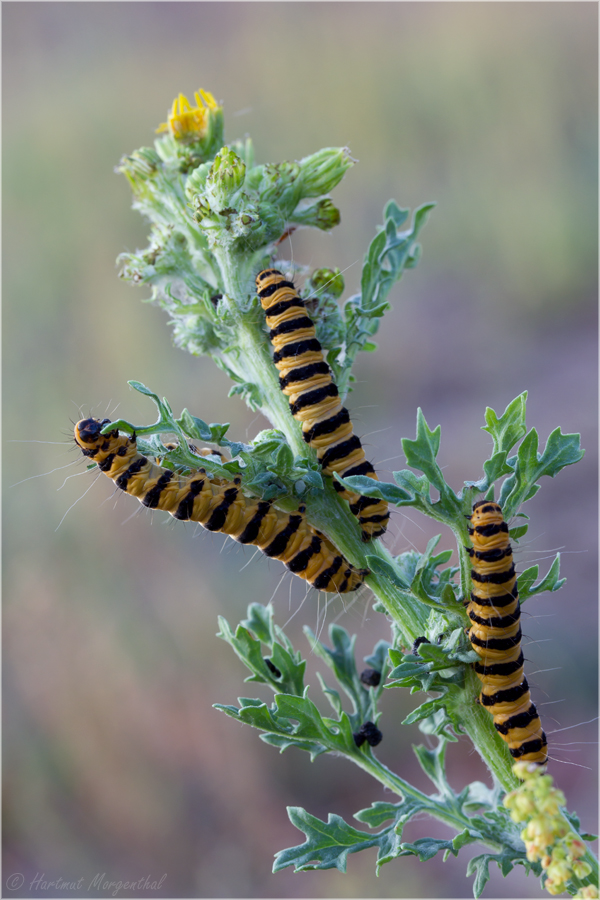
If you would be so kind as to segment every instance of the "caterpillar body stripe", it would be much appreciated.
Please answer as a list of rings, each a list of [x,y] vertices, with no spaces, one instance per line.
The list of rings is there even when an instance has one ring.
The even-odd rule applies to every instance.
[[[154,463],[137,451],[136,436],[120,435],[116,429],[105,435],[100,430],[111,422],[88,417],[75,425],[75,440],[85,456],[97,463],[99,469],[116,483],[118,488],[135,497],[146,507],[163,510],[177,519],[197,522],[210,531],[224,532],[240,543],[256,545],[269,557],[281,560],[291,572],[304,579],[314,587],[323,591],[345,593],[357,590],[369,570],[355,568],[342,556],[327,537],[308,523],[302,505],[296,513],[286,513],[275,508],[270,502],[248,497],[243,494],[239,475],[232,480],[210,476],[202,467],[185,477]]]
[[[517,583],[507,525],[504,521],[501,508],[497,503],[483,500],[474,504],[469,529],[473,545],[469,551],[472,561],[472,590],[467,612],[472,623],[468,633],[471,644],[481,660],[473,665],[482,685],[479,701],[492,714],[495,727],[515,758],[542,765],[547,762],[547,740],[536,708],[532,701],[527,680],[524,674],[521,644],[520,609]]]
[[[278,269],[268,269],[260,272],[256,277],[257,292],[266,315],[270,338],[274,348],[274,362],[280,374],[279,382],[282,392],[287,395],[292,415],[301,422],[304,440],[316,450],[323,471],[327,476],[337,472],[340,476],[363,475],[378,480],[372,464],[367,460],[359,438],[354,434],[348,410],[341,405],[337,387],[332,379],[331,369],[324,358],[314,325],[307,313],[305,304],[292,283],[286,280]],[[347,490],[335,481],[333,486],[349,504],[361,527],[363,540],[367,541],[385,534],[389,518],[387,501],[367,497]]]

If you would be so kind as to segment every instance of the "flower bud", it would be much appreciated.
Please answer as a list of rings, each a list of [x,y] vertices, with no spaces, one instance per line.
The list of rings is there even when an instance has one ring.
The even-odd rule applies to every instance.
[[[572,831],[565,838],[564,842],[568,850],[569,855],[573,860],[585,855],[586,850],[584,842],[579,839]]]
[[[345,284],[343,276],[338,268],[334,269],[324,268],[314,270],[306,284],[307,290],[311,293],[325,293],[337,300],[343,293],[345,288]]]
[[[571,877],[571,868],[565,860],[555,860],[553,855],[553,859],[547,870],[548,878],[555,882],[565,882]]]
[[[526,793],[522,793],[516,797],[514,807],[516,812],[518,812],[523,819],[530,817],[536,812],[536,805],[532,797]]]
[[[302,184],[300,177],[300,165],[296,162],[285,161],[278,164],[267,164],[256,168],[253,173],[252,184],[258,192],[260,201],[277,207],[285,218],[291,214],[296,207],[302,196],[301,192]]]
[[[547,891],[552,895],[557,895],[561,893],[565,890],[565,884],[561,881],[557,881],[553,879],[546,879],[544,886]]]
[[[355,162],[350,156],[347,148],[325,148],[310,156],[303,158],[300,162],[302,185],[302,198],[317,197],[329,193],[342,179],[345,173]]]
[[[134,194],[138,194],[145,189],[147,183],[156,174],[160,161],[160,157],[153,148],[141,148],[130,155],[122,157],[119,165],[115,169],[116,172],[125,174]]]
[[[599,897],[599,893],[598,888],[594,885],[587,885],[579,889],[579,890],[574,896],[575,900],[595,900]]]
[[[207,177],[210,171],[210,165],[207,163],[203,163],[195,168],[189,175],[186,181],[185,190],[186,196],[189,201],[193,203],[195,195],[202,192],[204,189]]]
[[[521,760],[513,765],[512,769],[517,778],[523,781],[534,779],[540,776],[541,770],[539,766],[534,765],[527,761]]]
[[[214,201],[213,209],[219,211],[235,202],[235,196],[244,184],[246,167],[242,160],[231,150],[224,146],[214,159],[206,180],[205,192],[212,206]]]
[[[329,198],[323,198],[310,207],[298,208],[289,217],[289,221],[301,225],[317,227],[325,231],[329,230],[336,226],[340,223],[340,213]]]
[[[572,862],[571,868],[573,873],[577,878],[582,879],[586,877],[590,874],[592,870],[590,865],[584,860],[577,859]]]

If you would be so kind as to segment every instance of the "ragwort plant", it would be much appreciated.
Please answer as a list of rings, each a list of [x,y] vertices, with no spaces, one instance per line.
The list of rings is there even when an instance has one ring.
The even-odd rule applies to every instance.
[[[151,298],[168,313],[176,345],[194,355],[207,354],[234,382],[229,395],[240,395],[253,410],[260,410],[273,425],[248,444],[227,438],[227,424],[208,424],[186,410],[177,418],[166,401],[137,381],[129,384],[154,400],[159,420],[147,426],[120,420],[103,428],[136,436],[138,449],[177,474],[198,471],[198,456],[188,441],[205,441],[227,450],[229,457],[206,456],[201,465],[212,478],[242,477],[243,491],[290,511],[304,504],[309,522],[327,535],[352,564],[370,570],[366,579],[390,641],[379,640],[361,673],[354,656],[354,639],[339,625],[329,626],[329,645],[305,629],[310,650],[329,668],[328,680],[319,679],[333,715],[326,716],[308,696],[304,660],[274,619],[272,607],[251,603],[246,618],[234,629],[221,617],[219,634],[250,672],[246,680],[270,686],[274,703],[243,697],[237,706],[214,704],[230,717],[259,729],[262,740],[281,751],[296,747],[314,758],[329,752],[349,759],[397,796],[397,802],[377,801],[354,817],[370,830],[357,829],[333,813],[325,823],[299,807],[288,809],[290,820],[305,836],[305,842],[277,853],[274,871],[293,865],[297,871],[335,867],[344,872],[349,854],[377,846],[377,868],[401,856],[415,855],[424,862],[438,853],[456,855],[467,845],[482,844],[486,851],[469,859],[466,874],[474,876],[474,895],[481,895],[493,861],[505,877],[517,864],[540,876],[550,893],[565,891],[579,897],[597,897],[597,863],[582,842],[594,837],[580,832],[578,818],[564,809],[565,798],[551,788],[551,778],[520,762],[516,767],[488,712],[476,700],[480,686],[471,664],[477,658],[468,641],[465,603],[470,593],[469,519],[474,499],[498,497],[515,542],[527,533],[526,515],[519,511],[538,490],[543,476],[553,476],[582,457],[578,435],[554,430],[541,451],[535,429],[526,430],[524,392],[499,415],[487,408],[484,426],[494,445],[481,474],[456,491],[447,483],[439,465],[440,427],[431,429],[419,409],[415,438],[401,441],[408,468],[394,473],[394,483],[384,483],[362,476],[335,479],[347,488],[399,508],[410,507],[452,529],[460,565],[448,566],[451,550],[438,550],[439,535],[421,552],[409,551],[394,558],[379,540],[364,544],[356,519],[319,467],[315,452],[305,441],[280,386],[255,282],[256,273],[272,265],[280,239],[299,226],[331,230],[341,218],[328,195],[355,163],[346,148],[326,148],[296,162],[256,164],[250,139],[224,142],[222,108],[208,92],[199,91],[194,107],[180,94],[155,143],[123,157],[118,169],[130,181],[135,207],[151,224],[148,248],[120,257],[122,278],[150,288]],[[434,204],[423,204],[413,215],[390,200],[363,262],[360,291],[339,305],[345,282],[339,270],[321,269],[309,274],[302,292],[342,400],[351,389],[353,364],[359,352],[375,351],[373,338],[388,307],[388,291],[419,259],[418,237]],[[413,748],[434,789],[424,794],[380,762],[373,750],[381,738],[379,703],[383,689],[406,689],[421,696],[421,703],[404,721],[418,724],[430,745]],[[492,788],[476,781],[455,792],[445,776],[445,749],[459,735],[467,735],[491,772]],[[534,565],[519,575],[520,601],[561,587],[558,555],[542,579]],[[404,825],[423,812],[443,822],[455,833],[451,839],[403,840]],[[277,261],[288,277],[308,274],[298,263]],[[162,435],[178,438],[165,448]],[[351,711],[343,709],[342,692],[349,700]]]

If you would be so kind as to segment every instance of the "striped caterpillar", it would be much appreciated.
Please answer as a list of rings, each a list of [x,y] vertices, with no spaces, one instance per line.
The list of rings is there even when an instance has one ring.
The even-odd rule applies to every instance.
[[[472,591],[466,612],[473,623],[468,633],[471,645],[482,661],[474,663],[475,672],[483,684],[479,700],[493,716],[495,728],[507,743],[512,757],[542,765],[547,762],[547,740],[536,708],[531,699],[528,683],[524,675],[521,643],[520,610],[517,583],[507,525],[504,521],[501,508],[497,503],[484,500],[474,503],[469,530],[473,545],[469,552],[472,559]]]
[[[301,422],[304,441],[315,449],[324,474],[331,475],[336,472],[341,476],[363,475],[378,480],[372,464],[366,460],[360,439],[354,434],[348,411],[340,402],[337,387],[333,381],[330,368],[324,358],[321,345],[316,336],[314,324],[306,312],[306,306],[291,282],[287,281],[278,269],[266,269],[256,276],[257,292],[266,315],[270,338],[274,348],[274,362],[280,374],[279,383],[282,391],[288,398],[292,415]],[[334,480],[334,488],[349,502],[351,511],[358,519],[364,542],[385,534],[389,518],[388,505],[386,501],[368,497],[349,491]]]
[[[101,471],[114,481],[118,488],[139,499],[144,506],[169,512],[176,519],[198,522],[208,530],[226,533],[240,543],[256,545],[268,556],[282,561],[290,571],[309,582],[312,586],[323,591],[345,593],[357,590],[369,570],[355,568],[337,550],[329,540],[306,521],[303,505],[294,513],[286,513],[275,508],[270,502],[246,497],[242,492],[240,475],[230,480],[209,476],[203,467],[184,477],[157,465],[137,451],[136,436],[120,435],[116,429],[103,436],[100,430],[111,422],[107,419],[88,418],[78,422],[75,428],[75,440],[85,456],[95,461]]]

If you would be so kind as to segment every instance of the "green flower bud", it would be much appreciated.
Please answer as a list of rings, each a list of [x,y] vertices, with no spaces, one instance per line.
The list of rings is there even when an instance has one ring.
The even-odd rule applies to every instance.
[[[573,860],[585,855],[586,850],[584,842],[577,837],[573,832],[566,835],[564,842],[568,850],[569,855]]]
[[[590,865],[583,860],[576,859],[572,863],[572,869],[573,873],[577,878],[582,879],[586,877],[590,874],[592,870]]]
[[[331,229],[339,224],[341,219],[339,210],[337,209],[329,198],[324,198],[311,206],[297,209],[289,216],[289,221],[302,225],[316,227],[326,231]]]
[[[203,221],[206,218],[211,216],[212,210],[210,206],[202,194],[196,194],[191,204],[193,211],[193,216],[195,221],[199,223]]]
[[[119,164],[115,169],[116,172],[125,174],[128,181],[134,194],[138,194],[144,190],[148,181],[153,178],[157,171],[160,163],[160,157],[153,148],[141,148],[127,156],[123,156]]]
[[[547,870],[548,878],[557,883],[567,881],[571,875],[571,868],[565,860],[555,859],[553,853],[553,859]]]
[[[191,204],[194,200],[194,195],[201,193],[204,189],[208,175],[210,171],[210,164],[204,163],[195,168],[189,175],[186,181],[185,190],[186,196]]]
[[[598,888],[594,885],[587,885],[579,889],[579,890],[574,896],[574,900],[595,900],[599,897],[599,893]]]
[[[299,163],[285,161],[278,164],[267,164],[261,167],[257,167],[256,174],[254,178],[259,196],[261,201],[277,206],[286,217],[294,210],[301,198],[302,183],[300,177],[301,172]],[[256,180],[260,172],[260,180]]]
[[[345,284],[343,276],[338,268],[334,269],[322,268],[313,271],[305,286],[310,293],[325,293],[336,300],[340,298],[343,293],[345,288]]]
[[[302,181],[302,198],[318,197],[331,191],[342,179],[345,173],[356,161],[351,158],[347,148],[324,148],[316,153],[304,158],[300,162]]]
[[[536,779],[541,775],[541,771],[539,767],[526,761],[521,760],[514,764],[512,768],[516,777],[523,781]]]
[[[242,160],[231,150],[227,147],[223,147],[213,161],[210,171],[206,180],[205,193],[213,209],[217,212],[227,207],[232,206],[236,199],[236,195],[244,184],[246,167]]]
[[[566,886],[565,882],[550,878],[545,880],[544,886],[547,891],[552,895],[556,895],[561,893],[565,890]]]

